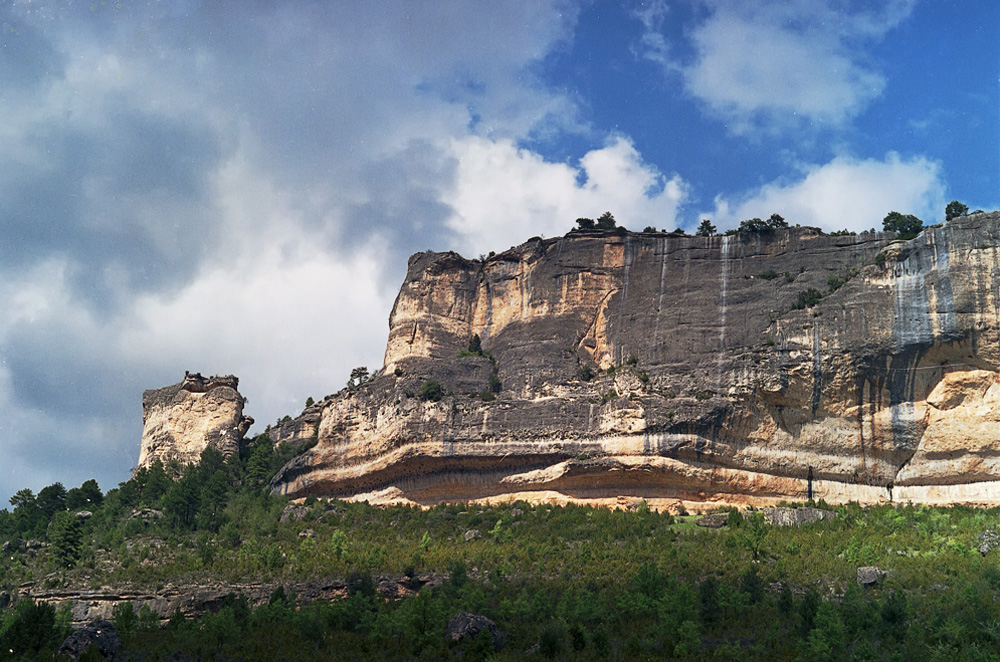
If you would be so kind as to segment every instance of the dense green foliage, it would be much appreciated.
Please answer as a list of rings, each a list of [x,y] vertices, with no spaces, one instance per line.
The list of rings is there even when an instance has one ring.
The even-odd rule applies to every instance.
[[[606,211],[600,216],[598,218],[596,222],[596,228],[603,230],[613,230],[617,228],[617,223],[610,211]]]
[[[418,391],[417,396],[422,400],[436,402],[440,401],[444,396],[444,390],[441,384],[435,380],[428,380],[423,383]]]
[[[946,218],[949,221],[957,217],[966,216],[969,212],[968,206],[957,200],[953,200],[947,205],[945,210]]]
[[[788,228],[788,223],[780,214],[774,213],[766,221],[759,218],[748,219],[741,222],[739,228],[739,232],[758,233],[770,232],[779,228]]]
[[[890,211],[883,220],[883,230],[897,232],[901,239],[910,239],[916,236],[923,229],[923,221],[917,217],[911,214],[905,215],[895,211]]]
[[[807,290],[800,292],[792,305],[792,309],[799,310],[815,306],[823,298],[823,294],[815,288],[808,288]]]
[[[576,506],[531,506],[521,503],[492,506],[444,505],[427,510],[308,499],[299,522],[278,520],[288,501],[267,491],[269,476],[292,454],[261,436],[231,459],[207,450],[199,466],[154,466],[100,498],[88,487],[91,518],[77,517],[62,486],[12,498],[13,511],[0,510],[0,540],[12,542],[15,550],[0,561],[0,590],[34,580],[41,588],[155,587],[169,583],[263,582],[277,589],[269,602],[255,606],[235,594],[216,611],[195,621],[176,615],[161,629],[153,612],[123,603],[113,613],[126,650],[160,660],[179,653],[192,659],[486,659],[520,659],[535,644],[542,659],[642,659],[655,656],[685,659],[987,659],[1000,643],[1000,550],[981,557],[977,550],[981,534],[1000,525],[1000,509],[840,506],[834,519],[788,529],[767,525],[759,513],[731,512],[723,529],[695,527],[698,517],[652,512],[641,502],[633,512]],[[0,614],[0,659],[14,649],[18,659],[48,659],[66,632],[68,614],[24,599]],[[455,645],[444,640],[444,625],[460,610],[489,616],[506,635],[507,646],[495,653],[487,636]],[[349,591],[345,599],[312,603],[299,602],[287,586],[346,578]],[[890,573],[879,586],[862,589],[854,579],[859,565],[878,565]],[[376,591],[376,576],[413,588],[411,596],[390,600]],[[15,544],[38,533],[49,546],[27,551]],[[470,528],[482,534],[466,540]]]
[[[717,233],[717,229],[710,219],[702,219],[695,234],[698,236],[713,236]]]

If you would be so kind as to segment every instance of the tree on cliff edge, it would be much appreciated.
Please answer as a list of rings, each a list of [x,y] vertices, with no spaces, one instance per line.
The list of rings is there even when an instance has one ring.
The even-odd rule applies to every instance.
[[[923,221],[917,217],[911,214],[904,215],[895,211],[890,211],[883,220],[883,230],[886,231],[898,232],[900,239],[909,239],[915,237],[921,230],[923,226]]]
[[[968,215],[969,207],[957,200],[954,200],[948,204],[945,209],[946,219],[948,222],[954,218]]]
[[[695,234],[698,236],[714,236],[717,232],[716,226],[708,219],[703,219],[700,224]]]
[[[617,224],[614,217],[610,211],[606,211],[597,219],[596,224],[597,229],[606,230],[612,230],[616,228]]]

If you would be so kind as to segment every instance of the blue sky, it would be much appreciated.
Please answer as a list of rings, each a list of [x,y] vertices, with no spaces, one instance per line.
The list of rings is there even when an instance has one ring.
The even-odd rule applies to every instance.
[[[126,479],[138,456],[142,390],[177,382],[186,370],[237,374],[258,427],[342,387],[352,367],[381,365],[389,313],[410,253],[431,248],[477,255],[570,230],[575,218],[610,211],[628,228],[693,228],[705,217],[723,229],[776,212],[791,222],[832,230],[876,228],[890,209],[940,222],[946,202],[957,198],[975,209],[1000,207],[999,6],[992,2],[787,0],[780,2],[384,2],[4,1],[0,3],[0,350],[0,496],[61,481],[70,488],[94,476],[105,490]]]

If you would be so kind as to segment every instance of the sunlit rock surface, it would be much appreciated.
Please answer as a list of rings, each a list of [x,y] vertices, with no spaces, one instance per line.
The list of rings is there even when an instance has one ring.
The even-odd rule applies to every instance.
[[[186,373],[182,382],[164,388],[147,390],[143,393],[143,415],[144,429],[137,468],[148,467],[158,460],[165,464],[174,459],[183,464],[197,462],[205,448],[211,446],[227,456],[238,451],[245,434],[253,423],[253,419],[243,415],[244,399],[238,391],[238,378],[231,376],[204,377],[198,373]]]
[[[414,255],[392,313],[384,368],[372,381],[325,399],[303,427],[319,443],[285,467],[274,479],[273,489],[293,496],[322,495],[433,503],[445,500],[535,498],[612,504],[638,497],[660,506],[683,502],[769,503],[785,499],[1000,503],[1000,387],[996,380],[1000,357],[1000,213],[961,217],[904,242],[882,233],[830,237],[808,227],[712,238],[643,233],[574,232],[562,238],[536,239],[485,260],[469,260],[451,252]],[[427,380],[440,381],[447,395],[437,403],[417,397]],[[477,333],[488,356],[459,356]],[[795,306],[810,287],[825,295],[814,307]],[[503,386],[496,400],[488,400],[492,373]]]

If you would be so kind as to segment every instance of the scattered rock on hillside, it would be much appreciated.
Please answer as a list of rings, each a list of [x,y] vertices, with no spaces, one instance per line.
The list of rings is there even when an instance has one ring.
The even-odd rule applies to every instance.
[[[800,526],[804,524],[833,518],[837,515],[833,512],[809,507],[798,508],[770,507],[763,509],[763,514],[766,521],[770,524],[777,526]]]
[[[128,519],[130,520],[138,518],[148,522],[154,520],[159,519],[163,517],[163,512],[159,510],[150,508],[141,508],[130,515]]]
[[[857,568],[857,580],[858,584],[867,587],[877,585],[885,576],[886,572],[880,568],[875,566],[864,566]]]
[[[114,660],[117,656],[121,646],[120,640],[112,623],[106,620],[93,622],[71,634],[60,647],[59,654],[73,660],[77,660],[93,646],[96,646],[104,660]]]
[[[467,639],[475,639],[484,630],[488,630],[495,650],[501,648],[504,642],[504,637],[493,622],[487,617],[466,612],[460,612],[450,620],[446,628],[446,637],[449,641],[458,643]]]
[[[283,509],[279,522],[284,523],[291,521],[301,521],[308,515],[310,508],[300,504],[290,504]]]
[[[464,533],[464,540],[467,542],[477,539],[482,539],[482,534],[480,530],[474,529],[470,529]]]
[[[988,529],[979,536],[979,545],[978,550],[981,555],[985,556],[994,548],[1000,547],[1000,534],[991,529]]]

